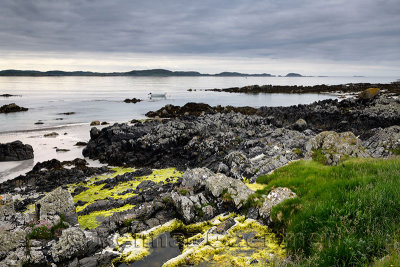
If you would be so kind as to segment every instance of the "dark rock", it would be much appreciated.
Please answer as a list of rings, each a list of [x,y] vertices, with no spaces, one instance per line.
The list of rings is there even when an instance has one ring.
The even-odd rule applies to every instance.
[[[293,128],[296,130],[302,131],[305,130],[307,127],[307,122],[303,119],[299,119],[294,123]]]
[[[108,125],[109,123],[105,121],[101,122],[101,125]]]
[[[254,207],[250,207],[247,213],[246,218],[248,218],[256,220],[258,218],[259,214],[258,209]]]
[[[1,94],[0,97],[11,97],[16,96],[18,95],[5,94]]]
[[[77,213],[79,216],[82,215],[86,215],[95,211],[106,210],[107,210],[120,207],[125,205],[125,201],[123,200],[118,200],[110,198],[106,199],[102,199],[95,202],[87,206],[81,211]]]
[[[248,115],[252,115],[256,113],[256,109],[249,107],[231,107],[233,106],[222,107],[220,106],[212,107],[207,104],[201,103],[196,103],[190,102],[181,107],[172,105],[169,104],[159,110],[154,112],[151,111],[145,114],[149,117],[172,118],[183,116],[198,116],[206,114],[213,114],[218,112],[222,113],[226,113],[235,112],[244,114]]]
[[[138,180],[140,176],[142,176],[143,173],[146,173],[139,170],[138,170],[134,172],[125,173],[121,175],[118,175],[112,178],[109,178],[105,180],[101,180],[94,183],[96,185],[105,184],[103,188],[112,188],[116,185],[120,183],[129,181],[134,180]],[[150,171],[152,172],[151,168]]]
[[[137,187],[138,190],[142,189],[143,190],[147,190],[145,189],[151,188],[157,184],[154,181],[150,180],[145,180],[141,182]]]
[[[75,112],[67,112],[63,113],[59,113],[56,115],[73,115],[77,113]]]
[[[25,160],[34,158],[34,152],[32,146],[28,145],[29,144],[24,144],[20,141],[15,141],[13,142],[4,144],[0,144],[0,161],[14,161]]]
[[[81,206],[83,206],[89,202],[86,201],[78,200],[75,204],[76,207]],[[74,195],[73,193],[72,195]]]
[[[125,99],[124,102],[127,103],[134,103],[134,104],[143,101],[141,99],[133,98],[131,99]]]
[[[130,188],[131,189],[128,189],[120,193],[117,194],[119,195],[124,195],[129,193],[133,193],[134,191],[134,190]]]
[[[93,127],[92,129],[91,127],[90,134],[90,138],[92,139],[96,139],[100,133],[100,130],[95,127]]]
[[[8,113],[17,112],[28,111],[28,108],[21,107],[15,104],[16,103],[10,103],[12,104],[7,104],[0,107],[0,113]]]
[[[37,125],[41,125],[45,124],[41,121],[39,121],[33,124]]]
[[[44,133],[44,137],[55,137],[59,135],[57,132],[53,132],[45,134]]]
[[[86,146],[87,144],[87,142],[84,142],[80,141],[76,143],[75,146]]]
[[[79,194],[84,191],[88,190],[90,188],[80,185],[78,186],[74,189],[74,190],[72,194],[74,196]]]
[[[100,254],[97,260],[98,264],[98,266],[109,266],[113,259],[119,256],[119,254],[118,253],[114,253],[109,251],[107,251],[101,254]]]
[[[71,151],[69,149],[57,148],[56,147],[56,152],[66,152]]]

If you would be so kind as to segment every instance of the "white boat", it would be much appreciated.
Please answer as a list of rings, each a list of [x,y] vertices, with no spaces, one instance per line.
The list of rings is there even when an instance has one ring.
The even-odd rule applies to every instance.
[[[150,99],[155,98],[166,98],[166,93],[161,94],[157,94],[149,93],[148,95]]]

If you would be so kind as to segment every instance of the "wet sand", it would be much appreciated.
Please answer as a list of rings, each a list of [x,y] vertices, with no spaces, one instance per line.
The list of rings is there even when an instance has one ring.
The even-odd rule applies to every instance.
[[[82,155],[82,150],[85,146],[75,146],[76,143],[80,141],[87,142],[90,138],[90,130],[92,126],[87,123],[85,124],[74,125],[68,126],[56,127],[40,130],[22,131],[18,132],[0,133],[0,142],[5,143],[19,140],[26,144],[30,144],[34,150],[34,159],[22,161],[18,161],[0,162],[0,183],[6,180],[14,178],[31,170],[36,163],[48,160],[55,158],[61,161],[70,160],[77,158],[84,158]],[[101,164],[97,161],[86,159],[91,166],[100,166]],[[44,137],[45,134],[52,133],[50,132],[55,132],[60,135],[53,137]],[[64,152],[56,152],[56,148],[63,149],[67,149],[70,151]],[[96,126],[98,129],[106,126]]]

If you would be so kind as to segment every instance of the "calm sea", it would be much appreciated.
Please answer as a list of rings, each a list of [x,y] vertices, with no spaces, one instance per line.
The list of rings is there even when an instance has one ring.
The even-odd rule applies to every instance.
[[[258,106],[284,106],[310,103],[317,100],[336,97],[331,95],[313,94],[294,95],[282,94],[263,94],[251,95],[222,93],[201,91],[201,89],[224,88],[257,84],[292,85],[338,84],[354,82],[375,82],[386,83],[396,81],[395,77],[378,78],[370,77],[305,77],[295,78],[273,77],[133,77],[0,77],[0,94],[15,94],[21,96],[6,98],[0,97],[0,105],[14,103],[29,108],[29,112],[24,112],[8,114],[0,114],[0,132],[30,130],[65,125],[85,123],[95,120],[114,122],[123,122],[133,119],[143,118],[145,113],[151,110],[155,110],[167,104],[182,105],[188,102],[203,102],[211,105]],[[149,100],[147,96],[149,92],[156,93],[167,93],[167,98],[159,100]],[[136,104],[127,104],[122,101],[125,99],[134,97],[146,100]],[[59,113],[76,112],[72,115],[63,115]],[[40,120],[45,124],[35,125]],[[188,93],[189,88],[197,90]]]

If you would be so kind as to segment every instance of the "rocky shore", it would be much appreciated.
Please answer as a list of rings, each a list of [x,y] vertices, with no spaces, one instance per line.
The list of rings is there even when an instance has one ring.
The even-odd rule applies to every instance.
[[[235,266],[285,264],[292,261],[286,254],[281,235],[268,229],[276,223],[271,216],[272,208],[286,200],[298,198],[297,192],[286,187],[275,187],[262,194],[256,192],[256,178],[298,159],[314,160],[326,165],[337,165],[350,158],[385,158],[400,155],[400,101],[391,88],[391,93],[381,93],[342,100],[328,100],[288,107],[213,107],[200,103],[189,103],[182,107],[169,105],[146,115],[152,119],[108,126],[100,130],[93,126],[90,132],[91,139],[83,151],[83,155],[114,167],[89,168],[86,161],[81,159],[65,162],[53,160],[36,164],[32,171],[0,185],[0,266],[34,265],[81,266],[111,266],[146,259],[152,251],[148,245],[155,238],[165,235],[179,243],[179,253],[167,259],[164,266],[196,265],[202,262]],[[253,246],[234,247],[247,242],[257,244]]]

